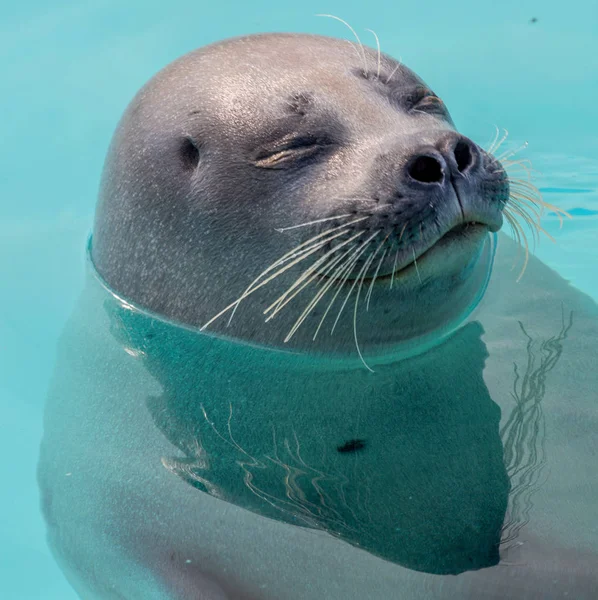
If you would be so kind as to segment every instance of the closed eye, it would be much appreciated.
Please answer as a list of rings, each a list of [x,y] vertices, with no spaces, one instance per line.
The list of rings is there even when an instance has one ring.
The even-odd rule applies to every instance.
[[[420,111],[441,112],[446,112],[445,106],[442,100],[436,96],[432,94],[427,94],[420,99],[413,107],[412,110]]]
[[[407,90],[399,88],[392,90],[391,95],[392,101],[403,109],[409,112],[423,112],[443,116],[447,116],[448,112],[442,100],[438,97],[429,89],[423,86],[420,86]]]
[[[256,154],[253,161],[256,166],[261,168],[280,169],[289,167],[315,155],[325,148],[333,145],[331,141],[324,138],[308,134],[285,137],[279,141],[260,148]]]

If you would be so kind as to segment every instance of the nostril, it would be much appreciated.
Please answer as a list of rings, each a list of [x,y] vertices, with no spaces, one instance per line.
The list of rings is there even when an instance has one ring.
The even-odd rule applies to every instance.
[[[440,183],[443,179],[442,165],[436,158],[429,156],[419,156],[412,162],[408,168],[408,173],[412,179],[424,183]]]
[[[454,149],[454,154],[459,172],[463,173],[466,170],[471,166],[473,162],[473,158],[471,149],[469,145],[463,141],[459,141],[456,145]]]

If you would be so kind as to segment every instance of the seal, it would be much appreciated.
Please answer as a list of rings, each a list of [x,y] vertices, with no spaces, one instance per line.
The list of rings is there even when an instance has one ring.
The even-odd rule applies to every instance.
[[[524,243],[519,217],[532,224],[543,203],[531,183],[515,178],[516,162],[497,156],[498,137],[487,151],[457,132],[444,103],[409,68],[374,50],[318,36],[270,34],[228,40],[193,52],[165,68],[141,90],[126,111],[108,152],[88,257],[86,287],[60,342],[57,369],[46,412],[38,476],[50,545],[66,576],[82,597],[163,599],[312,598],[415,598],[591,598],[596,586],[596,478],[588,478],[596,459],[589,441],[598,416],[592,394],[598,379],[590,359],[598,350],[598,306],[532,256],[520,284],[512,268],[520,247],[498,231],[505,220]]]
[[[487,234],[500,229],[509,193],[508,178],[497,159],[457,132],[444,103],[410,69],[390,58],[366,49],[358,62],[353,48],[343,41],[312,36],[262,35],[228,41],[189,54],[162,71],[143,88],[123,116],[107,159],[94,226],[92,253],[95,266],[111,288],[145,308],[182,323],[251,342],[293,350],[354,355],[356,337],[366,353],[386,355],[394,344],[435,334],[460,320],[480,299],[491,260]],[[228,314],[212,319],[227,306]],[[334,336],[322,334],[334,326]]]

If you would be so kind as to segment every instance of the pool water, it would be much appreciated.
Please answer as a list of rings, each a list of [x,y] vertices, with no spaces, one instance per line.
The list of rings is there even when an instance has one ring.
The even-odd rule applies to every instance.
[[[350,38],[341,23],[313,16],[317,13],[337,14],[357,28],[365,44],[376,45],[365,29],[375,29],[384,51],[404,61],[443,97],[459,130],[483,145],[494,136],[495,126],[509,130],[508,144],[513,148],[530,143],[522,155],[532,160],[544,198],[572,214],[561,229],[557,218],[547,214],[544,226],[556,241],[542,240],[535,255],[598,302],[598,120],[593,112],[598,96],[598,4],[593,0],[574,0],[568,3],[508,0],[499,3],[463,0],[453,3],[431,0],[424,4],[385,1],[359,6],[337,0],[291,4],[259,0],[249,3],[227,0],[217,3],[100,0],[88,3],[58,0],[51,3],[36,1],[0,7],[0,79],[4,93],[0,97],[0,129],[3,139],[0,154],[0,304],[0,438],[2,494],[0,498],[0,597],[12,600],[76,598],[46,547],[35,474],[42,429],[42,411],[56,357],[56,342],[83,286],[85,271],[85,243],[91,227],[99,178],[110,138],[121,113],[138,88],[159,69],[185,52],[219,39],[253,32],[294,31]]]

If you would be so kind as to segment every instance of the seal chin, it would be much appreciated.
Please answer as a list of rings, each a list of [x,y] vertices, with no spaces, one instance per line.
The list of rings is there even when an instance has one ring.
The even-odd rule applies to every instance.
[[[364,350],[363,354],[371,365],[390,362],[420,353],[440,343],[466,321],[479,304],[485,292],[491,275],[496,245],[496,236],[485,224],[471,225],[450,231],[411,264],[395,274],[393,287],[389,285],[390,278],[385,277],[377,292],[378,319],[385,321],[384,329],[376,325],[374,311],[362,315],[360,332]]]

